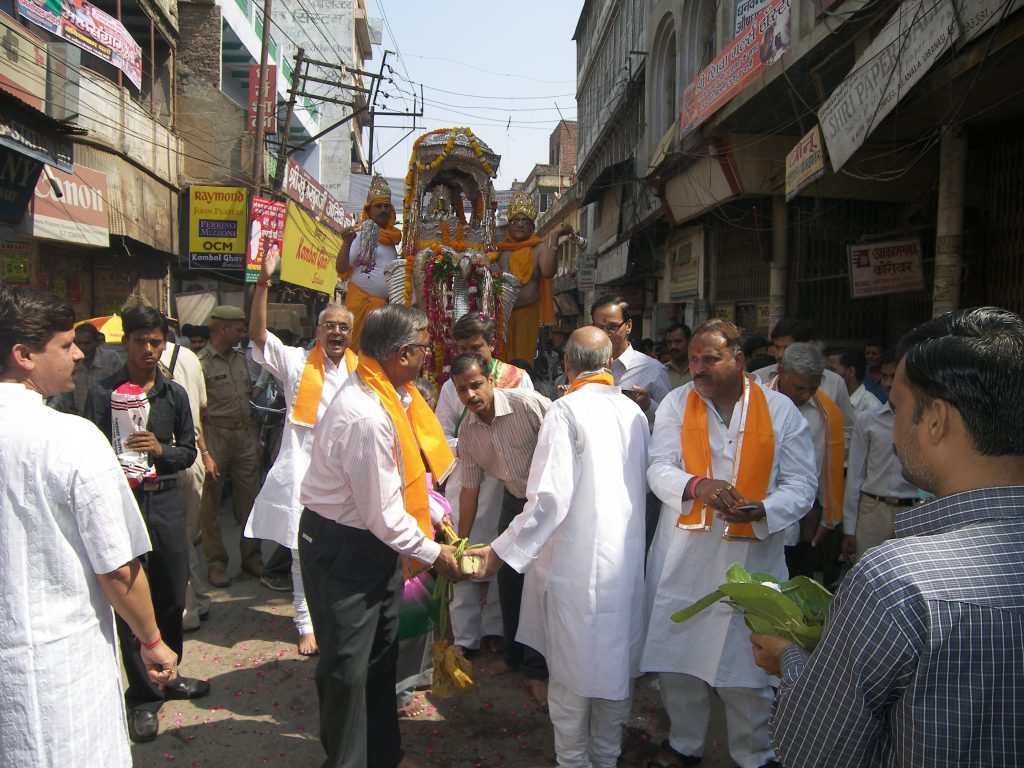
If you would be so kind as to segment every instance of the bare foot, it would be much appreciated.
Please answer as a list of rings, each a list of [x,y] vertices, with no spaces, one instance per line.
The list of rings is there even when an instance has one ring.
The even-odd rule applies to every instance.
[[[407,705],[398,708],[398,714],[399,718],[414,719],[422,716],[427,713],[427,703],[421,699],[415,699]]]
[[[428,764],[421,759],[408,753],[406,753],[396,768],[429,768]]]
[[[543,706],[547,706],[547,698],[548,686],[545,680],[526,679],[525,682],[527,690],[537,703]]]
[[[497,636],[487,636],[483,638],[483,643],[489,652],[494,653],[500,653],[504,648],[504,638]]]
[[[502,659],[489,666],[487,670],[488,673],[495,676],[502,676],[515,670]]]
[[[298,642],[298,651],[300,655],[307,656],[313,656],[318,654],[318,648],[314,634],[311,633],[307,634],[300,634]]]

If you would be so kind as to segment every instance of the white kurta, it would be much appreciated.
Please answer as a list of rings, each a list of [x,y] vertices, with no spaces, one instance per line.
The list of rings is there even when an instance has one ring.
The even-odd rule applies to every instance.
[[[308,352],[302,348],[286,346],[273,334],[268,332],[262,354],[256,345],[253,349],[253,359],[283,384],[287,408],[279,452],[255,501],[245,528],[245,537],[270,540],[292,549],[298,549],[298,529],[302,508],[299,498],[302,481],[309,467],[314,434],[314,428],[294,424],[289,417],[297,394]],[[324,383],[317,412],[318,422],[349,374],[344,359],[338,367],[325,355]]]
[[[531,467],[525,509],[493,544],[494,551],[515,570],[526,573],[517,640],[538,650],[546,659],[551,676],[579,697],[621,700],[630,696],[630,680],[637,675],[643,640],[643,595],[644,527],[646,488],[645,474],[649,427],[645,414],[615,386],[590,384],[552,403],[543,421]]]
[[[484,543],[489,544],[497,535],[504,485],[499,479],[485,473],[479,489],[477,513],[469,539],[471,544]],[[453,380],[449,378],[444,383],[439,394],[435,414],[447,439],[450,448],[455,453],[458,441],[456,429],[465,408],[456,394]],[[451,507],[453,520],[458,526],[460,495],[462,488],[461,470],[457,462],[445,487],[445,496]],[[518,389],[534,390],[533,384],[528,374],[524,371]]]
[[[384,298],[388,297],[387,283],[384,276],[384,270],[391,262],[400,257],[395,246],[378,243],[374,265],[370,272],[366,272],[362,267],[353,265],[361,245],[362,234],[358,231],[349,249],[350,262],[353,266],[349,281],[371,295]]]
[[[680,625],[671,621],[670,616],[715,590],[724,581],[727,568],[737,562],[749,571],[768,572],[783,580],[787,578],[782,532],[810,509],[817,487],[814,452],[807,423],[787,397],[764,389],[773,425],[775,453],[765,505],[767,520],[753,524],[759,542],[725,541],[721,537],[725,523],[715,515],[711,532],[692,532],[675,527],[681,509],[683,488],[692,476],[682,468],[681,427],[687,397],[694,386],[690,383],[670,392],[658,410],[651,447],[647,481],[663,503],[647,566],[647,634],[641,667],[645,671],[684,673],[695,676],[714,686],[763,687],[770,680],[753,662],[747,629],[741,615],[720,602]],[[730,481],[742,407],[742,398],[736,405],[728,428],[706,399],[713,477]],[[686,502],[687,512],[693,502]]]
[[[90,421],[46,408],[41,397],[19,384],[0,384],[0,549],[0,761],[4,766],[104,768],[132,766],[116,647],[113,614],[95,574],[112,572],[151,548],[143,519],[109,443]]]

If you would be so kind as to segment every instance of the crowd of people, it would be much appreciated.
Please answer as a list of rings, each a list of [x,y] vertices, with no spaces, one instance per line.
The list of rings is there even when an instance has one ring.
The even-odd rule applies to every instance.
[[[433,403],[415,385],[432,342],[419,309],[361,299],[360,310],[332,302],[319,314],[310,346],[291,346],[266,326],[275,255],[262,264],[249,313],[225,304],[178,342],[165,316],[141,302],[124,309],[122,354],[112,353],[55,297],[0,285],[0,432],[3,624],[0,634],[0,752],[11,765],[131,765],[128,742],[157,738],[159,708],[166,700],[205,697],[211,682],[183,676],[183,636],[211,611],[208,587],[230,587],[229,554],[218,524],[229,477],[232,515],[244,531],[237,555],[241,570],[293,595],[299,653],[318,656],[315,676],[325,765],[417,768],[426,763],[403,749],[397,695],[398,629],[404,585],[428,569],[455,582],[449,614],[453,642],[468,657],[485,644],[503,652],[492,673],[521,676],[530,694],[549,709],[559,766],[616,766],[637,677],[654,674],[671,727],[651,767],[680,768],[703,760],[712,692],[724,703],[730,756],[741,768],[878,765],[1018,765],[1024,757],[1024,734],[1016,717],[1024,694],[1024,422],[1014,404],[1024,393],[1024,320],[993,308],[960,311],[923,324],[890,349],[874,339],[854,348],[824,348],[805,319],[783,318],[767,339],[749,338],[724,319],[666,328],[662,348],[633,349],[633,313],[622,297],[602,297],[560,351],[565,379],[552,398],[539,393],[526,370],[496,357],[498,338],[490,319],[465,315],[451,329],[459,353]],[[722,603],[679,625],[670,616],[714,591],[733,562],[781,581],[803,573],[837,589],[821,642],[811,655],[784,638],[751,633],[738,613]],[[249,398],[270,379],[282,392],[284,423],[273,466],[261,467]],[[346,235],[343,266],[359,267],[359,239]],[[392,220],[367,202],[386,246]],[[477,547],[463,551],[439,531],[444,526]],[[128,685],[119,688],[115,637]],[[261,539],[279,546],[264,564]],[[86,669],[66,672],[86,652]]]

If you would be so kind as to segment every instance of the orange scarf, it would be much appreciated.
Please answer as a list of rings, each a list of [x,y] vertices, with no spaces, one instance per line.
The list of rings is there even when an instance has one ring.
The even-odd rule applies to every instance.
[[[315,426],[325,378],[325,357],[322,347],[318,342],[308,355],[303,367],[299,385],[289,418],[292,423],[299,426],[310,427]],[[355,370],[358,362],[357,355],[348,347],[343,355],[349,375]]]
[[[822,474],[819,478],[819,487],[824,489],[823,510],[825,525],[830,528],[835,527],[842,519],[842,513],[844,490],[844,459],[845,443],[843,418],[841,412],[832,399],[825,393],[818,390],[813,399],[822,416],[825,427],[826,456],[823,462]]]
[[[496,246],[499,251],[512,251],[509,261],[509,272],[518,280],[520,284],[525,286],[533,276],[534,264],[532,249],[543,241],[534,234],[526,241],[515,241],[507,239]],[[538,321],[540,325],[553,325],[556,319],[551,280],[541,276],[539,287],[539,307],[540,313]]]
[[[577,376],[570,385],[565,395],[570,394],[587,384],[595,383],[596,384],[603,384],[613,386],[614,384],[613,376],[608,371],[602,371],[598,372],[590,372]]]
[[[746,500],[760,502],[766,497],[774,461],[775,441],[770,412],[763,390],[749,377],[745,375],[746,412],[741,414],[741,443],[737,448],[740,452],[734,478],[721,478],[733,483],[741,496]],[[691,389],[686,402],[681,431],[683,467],[688,474],[713,479],[706,405],[695,389]],[[690,512],[682,512],[677,520],[677,527],[693,531],[711,531],[714,512],[698,498],[694,498]],[[733,523],[729,525],[729,536],[754,538],[752,525],[748,523]]]
[[[396,218],[396,214],[394,208],[390,206],[389,222],[386,226],[380,228],[378,243],[382,245],[391,245],[397,247],[401,240],[402,234],[400,230],[395,226]],[[366,221],[370,218],[369,215],[370,203],[368,202],[363,209],[361,221]]]
[[[426,479],[427,468],[423,460],[425,455],[432,476],[443,482],[455,460],[440,425],[430,407],[413,384],[409,383],[404,387],[412,399],[408,411],[404,408],[396,390],[376,360],[367,356],[359,356],[357,371],[364,383],[375,393],[394,424],[399,438],[402,468],[403,491],[405,511],[414,517],[420,530],[428,538],[433,538],[433,527],[430,516],[428,489]],[[406,563],[407,574],[422,569],[422,564]]]

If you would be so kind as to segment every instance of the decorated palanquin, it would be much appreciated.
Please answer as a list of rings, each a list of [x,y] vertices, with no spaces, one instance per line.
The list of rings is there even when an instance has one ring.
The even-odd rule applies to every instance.
[[[423,374],[436,388],[446,379],[448,366],[456,351],[451,329],[457,319],[471,313],[495,322],[499,359],[507,336],[508,320],[522,285],[513,275],[503,270],[495,235],[496,204],[493,182],[500,159],[466,127],[434,130],[419,137],[414,145],[407,174],[403,210],[404,234],[403,259],[392,264],[388,279],[390,301],[416,305],[427,313],[433,353],[425,362]]]

